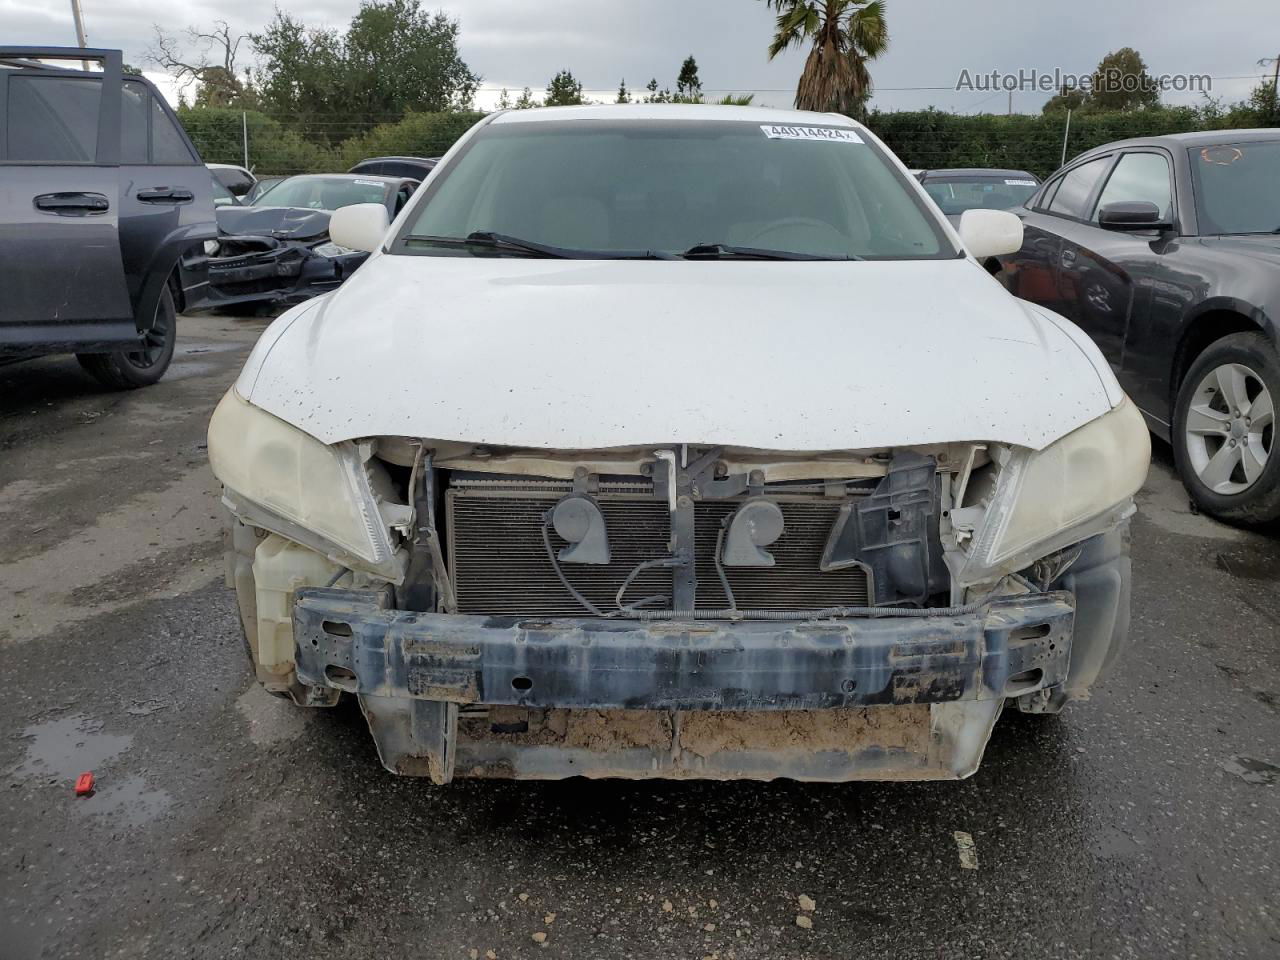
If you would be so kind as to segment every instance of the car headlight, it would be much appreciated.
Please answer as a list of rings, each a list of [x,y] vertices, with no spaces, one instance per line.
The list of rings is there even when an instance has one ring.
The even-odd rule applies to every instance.
[[[223,483],[228,504],[246,522],[266,528],[323,553],[346,566],[360,567],[397,582],[402,576],[388,532],[354,443],[326,444],[245,401],[232,389],[226,393],[214,412],[208,431],[208,454],[214,475]]]
[[[332,242],[324,242],[312,248],[313,252],[327,258],[333,258],[357,252],[354,250]]]
[[[1150,438],[1142,415],[1127,397],[1119,406],[1039,451],[1008,447],[993,452],[995,461],[990,467],[982,502],[952,511],[952,521],[959,528],[967,524],[974,533],[965,564],[956,577],[963,583],[974,583],[1005,572],[1021,569],[1033,561],[1109,528],[1131,512],[1131,501],[1146,479],[1151,457]]]

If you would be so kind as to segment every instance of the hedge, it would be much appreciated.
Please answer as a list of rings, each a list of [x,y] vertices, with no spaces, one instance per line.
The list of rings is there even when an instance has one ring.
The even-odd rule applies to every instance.
[[[257,111],[206,107],[183,107],[178,114],[206,162],[243,163],[243,122],[247,118],[250,165],[259,176],[312,172],[344,171],[363,157],[388,155],[439,156],[485,114],[474,112],[432,113],[411,112],[398,122],[381,124],[363,134],[330,144],[331,132],[345,125],[339,117],[312,127],[290,124]],[[1032,115],[958,115],[932,109],[912,112],[871,112],[866,123],[912,168],[984,166],[1027,170],[1044,178],[1061,164],[1066,114]],[[1094,146],[1129,137],[1257,125],[1257,117],[1247,109],[1158,108],[1124,113],[1077,113],[1072,116],[1066,154],[1068,158]]]

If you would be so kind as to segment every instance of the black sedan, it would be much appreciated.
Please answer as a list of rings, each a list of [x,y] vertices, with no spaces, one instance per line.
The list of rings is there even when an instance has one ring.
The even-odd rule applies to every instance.
[[[209,260],[210,306],[253,304],[289,306],[334,289],[369,256],[332,243],[328,231],[330,217],[335,209],[357,203],[383,203],[393,219],[415,190],[419,181],[402,178],[329,174],[286,177],[272,183],[245,204],[221,205],[216,210],[220,234]]]
[[[359,162],[347,171],[352,174],[371,174],[385,176],[413,178],[420,181],[425,180],[438,163],[440,158],[429,158],[405,156],[390,156],[384,157],[367,158]]]
[[[954,225],[958,225],[960,217],[968,209],[986,209],[1011,210],[1022,206],[1036,190],[1040,182],[1033,174],[1019,170],[984,168],[923,169],[915,174],[931,198]]]
[[[1226,520],[1256,524],[1280,518],[1280,456],[1275,447],[1275,403],[1280,391],[1280,133],[1276,129],[1185,134],[1117,142],[1088,151],[1058,172],[1020,209],[1026,236],[1020,252],[989,266],[1015,294],[1064,314],[1093,338],[1157,435],[1170,441],[1185,485],[1200,508]]]

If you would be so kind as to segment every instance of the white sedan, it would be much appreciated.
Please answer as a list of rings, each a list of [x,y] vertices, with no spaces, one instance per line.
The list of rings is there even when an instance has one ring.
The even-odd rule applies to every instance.
[[[1086,695],[1126,642],[1129,598],[1128,521],[1150,460],[1147,430],[1092,342],[1063,318],[1011,297],[979,263],[1020,247],[1021,223],[1005,211],[970,210],[953,230],[905,168],[868,129],[843,116],[721,106],[626,105],[496,113],[481,121],[455,145],[393,224],[382,205],[346,206],[332,217],[332,240],[372,255],[339,290],[288,311],[267,330],[210,423],[208,452],[231,513],[229,566],[258,680],[303,706],[332,706],[344,691],[358,696],[387,769],[446,782],[456,776],[864,779],[949,779],[973,774],[1003,706],[1049,714]]]

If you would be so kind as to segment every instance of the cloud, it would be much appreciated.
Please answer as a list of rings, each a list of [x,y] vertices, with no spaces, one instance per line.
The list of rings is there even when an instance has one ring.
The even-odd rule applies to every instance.
[[[1247,38],[1267,36],[1273,27],[1275,0],[1217,0],[1209,18],[1202,3],[1174,0],[1156,6],[1101,0],[1076,0],[1068,5],[1029,4],[1024,0],[989,0],[977,8],[940,0],[889,3],[890,50],[871,69],[878,90],[874,104],[887,109],[918,109],[928,105],[965,112],[1007,110],[1006,96],[954,91],[961,70],[982,72],[1030,69],[1087,72],[1109,51],[1127,45],[1140,49],[1153,73],[1208,73],[1218,79],[1213,92],[1230,100],[1245,97],[1261,72],[1254,62],[1277,51],[1246,46]],[[756,92],[758,104],[789,106],[805,51],[790,51],[771,63],[765,57],[774,15],[762,0],[555,0],[536,4],[525,0],[450,0],[439,5],[462,21],[461,49],[470,66],[485,77],[485,100],[491,100],[499,87],[543,89],[554,72],[567,67],[590,89],[611,94],[622,77],[635,90],[654,77],[671,87],[684,56],[694,54],[709,92]],[[245,32],[263,27],[273,9],[265,0],[196,0],[180,5],[167,0],[84,0],[87,32],[92,45],[121,47],[131,62],[140,63],[156,22],[170,31],[223,18]],[[68,4],[60,0],[0,0],[5,43],[75,43]],[[280,6],[311,26],[343,26],[358,8],[358,0],[278,0]],[[1037,111],[1047,95],[1021,92],[1014,95],[1015,110]],[[1196,94],[1167,97],[1174,102],[1195,102]]]

